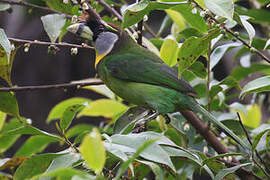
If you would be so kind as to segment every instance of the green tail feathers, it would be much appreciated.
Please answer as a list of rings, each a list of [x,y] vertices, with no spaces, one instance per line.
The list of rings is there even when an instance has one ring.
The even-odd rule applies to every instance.
[[[222,123],[215,118],[211,113],[206,110],[201,106],[194,100],[194,104],[193,102],[191,108],[194,112],[196,112],[202,115],[204,119],[211,122],[222,130],[226,135],[230,137],[245,149],[249,149],[249,148],[245,142],[241,139],[233,132],[227,127]]]

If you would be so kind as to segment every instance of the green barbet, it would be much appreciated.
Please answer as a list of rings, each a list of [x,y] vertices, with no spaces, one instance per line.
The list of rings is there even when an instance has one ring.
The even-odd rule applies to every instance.
[[[194,97],[197,96],[192,87],[184,80],[178,78],[178,73],[164,62],[155,54],[137,44],[125,31],[121,31],[116,25],[105,25],[98,20],[89,20],[85,23],[80,23],[74,24],[68,27],[68,31],[69,31],[93,42],[96,52],[96,57],[95,66],[99,76],[110,90],[111,89],[115,94],[131,103],[153,110],[161,114],[170,113],[185,110],[189,110],[201,114],[205,120],[211,121],[242,146],[246,147],[245,143],[228,128],[220,122],[210,113],[197,103]]]

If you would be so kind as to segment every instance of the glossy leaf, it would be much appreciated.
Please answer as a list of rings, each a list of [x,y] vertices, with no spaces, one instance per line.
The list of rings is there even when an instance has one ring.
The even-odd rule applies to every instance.
[[[158,10],[167,9],[180,4],[187,3],[185,2],[163,2],[146,0],[142,0],[142,1],[133,4],[127,7],[124,13],[123,18],[122,28],[126,28],[137,23],[138,22],[143,19],[144,16],[148,14],[151,10]]]
[[[5,122],[7,114],[3,112],[0,111],[0,133],[1,131],[1,130]]]
[[[178,63],[179,67],[179,72],[180,74],[183,72],[195,62],[199,57],[205,53],[208,47],[208,44],[211,40],[219,35],[219,30],[217,29],[212,31],[206,36],[201,38],[191,37],[189,38],[185,41],[184,42],[180,48],[178,55],[178,59],[179,59]]]
[[[63,180],[67,179],[76,180],[96,180],[98,179],[94,176],[90,175],[84,171],[82,171],[72,168],[68,168],[62,167],[64,168],[59,168],[55,170],[35,176],[33,179],[33,180],[46,179],[53,179],[55,178]]]
[[[11,49],[11,45],[3,29],[1,27],[0,30],[0,45],[4,50],[8,56],[8,61],[9,63],[9,58],[11,51],[12,47]]]
[[[60,121],[60,125],[61,129],[65,132],[68,127],[69,127],[77,112],[81,111],[86,106],[89,104],[87,103],[86,105],[82,104],[76,104],[69,107],[65,110],[62,117]]]
[[[80,113],[79,111],[78,117],[85,116],[103,116],[103,117],[115,119],[116,118],[127,110],[128,108],[127,106],[117,101],[108,99],[101,99],[94,101],[89,104],[89,107],[84,108]]]
[[[56,42],[57,39],[61,33],[64,26],[66,22],[66,18],[65,15],[53,14],[48,14],[50,15],[42,16],[41,18],[44,28],[48,35],[51,41],[52,42]]]
[[[219,172],[215,177],[214,180],[221,180],[226,177],[226,175],[233,173],[237,170],[243,167],[252,165],[252,163],[244,163],[246,164],[242,164],[234,166],[233,167],[224,169],[220,171]]]
[[[137,149],[134,155],[129,159],[123,163],[117,173],[116,178],[117,179],[119,179],[121,175],[125,172],[131,163],[142,153],[158,139],[156,138],[154,139],[149,139],[143,142]]]
[[[62,0],[42,0],[45,1],[47,6],[51,9],[61,12],[68,14],[72,14],[72,15],[74,14],[73,9],[73,7],[71,3],[69,1],[67,4],[62,2],[64,1]],[[77,13],[76,15],[78,15]]]
[[[242,43],[235,42],[233,43],[226,44],[216,47],[212,53],[211,52],[210,61],[210,69],[212,70],[215,66],[215,65],[219,63],[219,62],[222,58],[226,52],[229,48],[237,47],[242,45]]]
[[[62,141],[62,138],[56,135],[52,134],[49,133],[34,127],[29,125],[24,125],[26,126],[22,126],[17,128],[11,129],[13,130],[6,131],[1,135],[3,136],[7,136],[20,134],[21,135],[41,135],[46,136],[50,138],[55,139],[55,141]]]
[[[106,157],[104,145],[102,141],[101,135],[98,130],[94,128],[90,134],[84,137],[84,138],[80,146],[80,150],[81,154],[85,161],[88,167],[89,167],[92,169],[98,174],[101,172],[104,166]]]
[[[151,131],[142,133],[138,134],[134,134],[120,135],[119,134],[111,136],[111,140],[113,144],[122,145],[120,146],[119,146],[121,151],[126,152],[131,152],[135,153],[138,148],[146,141],[150,139],[154,139],[159,138],[156,142],[151,145],[140,154],[140,156],[148,160],[149,160],[167,165],[173,170],[175,170],[174,166],[171,161],[169,155],[162,149],[161,144],[173,146],[177,147],[177,145],[175,144],[170,140],[158,133],[150,132]]]
[[[270,131],[270,129],[267,129],[261,132],[255,136],[254,135],[252,146],[252,151],[253,153],[256,149],[256,148],[264,134],[269,133]]]
[[[203,161],[202,164],[203,165],[207,164],[207,163],[216,159],[218,159],[226,157],[239,156],[243,156],[243,154],[241,153],[224,153],[226,154],[221,154],[214,156],[211,157]]]
[[[71,98],[63,101],[59,103],[55,106],[53,108],[50,112],[48,116],[47,121],[48,123],[53,120],[59,119],[64,116],[63,115],[63,114],[67,108],[72,106],[78,104],[90,103],[91,101],[89,99],[78,97],[74,97],[76,98]]]
[[[234,5],[233,0],[204,0],[204,2],[207,8],[215,14],[219,16],[227,18],[231,20],[233,19],[234,9]]]
[[[16,50],[13,50],[9,41],[3,29],[0,28],[0,78],[4,79],[8,84],[10,86],[12,86],[11,77],[10,79],[11,74],[12,66],[16,52]]]
[[[256,104],[252,104],[254,105],[248,105],[246,106],[247,114],[245,114],[241,111],[239,111],[240,116],[243,123],[245,125],[249,127],[256,128],[260,125],[261,121],[261,116],[262,116],[260,107]]]
[[[253,26],[246,20],[248,20],[251,18],[247,16],[242,16],[244,15],[240,16],[239,15],[242,24],[248,33],[250,41],[249,44],[251,44],[253,40],[253,39],[255,36],[255,30]]]
[[[265,77],[258,78],[252,81],[251,81],[244,86],[240,94],[240,97],[243,97],[249,94],[253,93],[257,93],[261,92],[270,91],[270,76],[263,76]]]
[[[175,40],[167,38],[168,39],[165,39],[161,47],[160,54],[160,58],[166,63],[170,66],[174,66],[177,62],[177,58],[179,49],[178,44]]]
[[[158,165],[152,162],[148,161],[137,161],[144,164],[150,167],[152,171],[155,175],[155,179],[158,180],[164,180],[165,176],[164,178],[164,174],[162,168]]]
[[[37,153],[42,152],[48,145],[49,144],[53,142],[57,142],[55,138],[50,137],[46,136],[42,136],[38,135],[39,136],[32,136],[29,138],[27,140],[18,150],[15,155],[16,157],[23,156],[30,156]]]
[[[182,5],[178,5],[172,8],[171,9],[176,11],[180,13],[184,18],[189,25],[193,28],[197,29],[199,32],[203,32],[206,33],[208,28],[207,25],[204,20],[199,14],[199,11],[195,14],[192,13],[192,5],[188,4],[180,4]]]
[[[14,175],[13,179],[16,180],[29,179],[36,175],[40,174],[46,171],[47,167],[48,168],[54,158],[61,156],[61,154],[41,154],[43,155],[39,155],[33,156],[25,161],[24,162],[21,166],[18,167]]]
[[[10,4],[4,3],[0,3],[0,11],[4,11],[9,9],[11,7]]]
[[[266,42],[263,50],[266,50],[270,44],[270,39],[268,39],[267,42]]]
[[[115,98],[115,94],[105,85],[92,85],[90,86],[86,86],[82,87],[82,88],[91,90],[103,95],[111,99],[114,99]]]
[[[232,77],[238,81],[239,81],[247,77],[247,76],[252,74],[253,73],[261,73],[266,75],[270,75],[270,66],[267,64],[262,64],[254,63],[253,65],[252,63],[250,67],[241,67],[239,66],[234,69],[233,70],[231,74]]]
[[[15,117],[20,117],[19,113],[19,109],[18,104],[16,98],[14,94],[10,92],[0,92],[0,111],[4,112]]]
[[[2,153],[4,152],[12,146],[19,137],[21,135],[13,135],[5,136],[1,135],[4,134],[4,133],[13,129],[18,128],[24,125],[18,121],[18,120],[14,118],[15,119],[12,119],[8,122],[5,123],[2,129],[2,131],[0,131],[0,153]]]
[[[136,106],[137,107],[132,107],[129,109],[122,115],[117,119],[114,125],[114,133],[117,134],[122,134],[130,125],[135,123],[136,122],[140,120],[148,114],[148,111],[146,109]]]
[[[77,124],[79,125],[72,126],[66,133],[67,138],[70,138],[75,136],[86,131],[91,131],[93,127],[92,125],[86,124]]]
[[[176,11],[171,9],[168,9],[164,11],[170,16],[174,23],[176,23],[178,27],[178,30],[181,31],[185,29],[186,28],[186,24],[184,23],[186,23],[184,18],[183,17],[180,13]]]

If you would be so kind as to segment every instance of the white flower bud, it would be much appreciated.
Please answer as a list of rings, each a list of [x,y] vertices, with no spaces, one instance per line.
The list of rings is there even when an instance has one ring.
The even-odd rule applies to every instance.
[[[65,4],[68,4],[69,1],[67,0],[63,0],[64,5]]]
[[[77,55],[78,53],[78,48],[71,48],[71,55]]]

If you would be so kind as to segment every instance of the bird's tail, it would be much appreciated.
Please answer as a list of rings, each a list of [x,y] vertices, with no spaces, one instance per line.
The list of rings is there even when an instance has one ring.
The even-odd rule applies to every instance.
[[[196,112],[202,115],[204,119],[211,122],[216,126],[220,128],[226,135],[230,137],[245,149],[248,148],[249,148],[245,142],[241,139],[233,132],[227,127],[222,123],[215,118],[211,113],[206,110],[194,100],[192,103],[191,107],[192,111]]]

